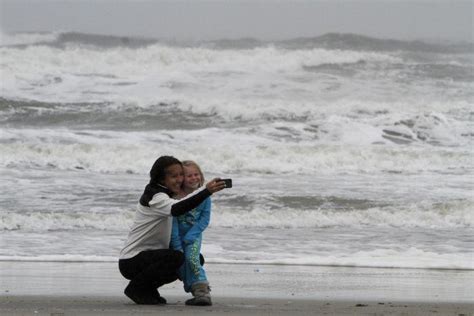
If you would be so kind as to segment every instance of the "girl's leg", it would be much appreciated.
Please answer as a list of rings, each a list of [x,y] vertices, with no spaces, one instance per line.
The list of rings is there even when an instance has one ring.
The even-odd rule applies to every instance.
[[[183,283],[183,285],[185,292],[190,292],[192,283],[189,281],[192,276],[190,274],[189,262],[185,260],[182,266],[178,269],[177,274],[178,272],[178,277]],[[199,254],[199,259],[201,267],[205,264],[205,260],[202,254]],[[202,274],[205,275],[205,272]]]
[[[186,245],[184,249],[184,253],[185,259],[184,269],[182,268],[184,278],[183,279],[184,287],[186,292],[190,292],[193,284],[197,282],[207,282],[207,277],[201,263],[200,257],[201,241],[201,236],[191,244]]]
[[[200,259],[201,237],[199,237],[195,242],[186,246],[184,250],[185,252],[185,273],[186,277],[183,280],[186,292],[191,291],[194,297],[186,301],[186,305],[198,305],[205,306],[212,305],[209,285],[206,274],[201,264]]]

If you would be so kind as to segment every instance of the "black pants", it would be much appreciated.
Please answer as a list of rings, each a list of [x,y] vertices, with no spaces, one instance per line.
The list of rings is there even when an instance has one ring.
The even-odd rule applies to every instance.
[[[137,287],[144,288],[157,288],[165,284],[173,282],[178,279],[177,270],[184,262],[184,256],[182,252],[169,249],[161,249],[157,250],[144,251],[132,258],[119,260],[119,269],[122,275]]]

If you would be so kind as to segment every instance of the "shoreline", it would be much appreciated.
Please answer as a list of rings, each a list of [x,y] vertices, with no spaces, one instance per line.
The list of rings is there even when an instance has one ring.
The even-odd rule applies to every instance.
[[[160,287],[160,292],[168,301],[168,305],[152,306],[135,305],[122,293],[127,283],[118,271],[116,263],[104,262],[42,262],[0,261],[0,315],[128,315],[166,312],[184,315],[224,314],[241,315],[259,315],[263,314],[286,315],[290,314],[301,315],[327,314],[336,315],[365,315],[369,314],[384,315],[429,315],[436,313],[443,315],[474,315],[474,271],[364,268],[336,267],[219,264],[209,263],[205,265],[212,290],[213,307],[186,307],[183,302],[191,296],[184,292],[180,281]]]
[[[474,269],[468,268],[420,267],[408,267],[386,266],[351,265],[339,264],[315,264],[293,263],[281,263],[277,262],[273,263],[263,262],[264,263],[256,262],[230,261],[218,261],[206,260],[206,264],[217,265],[230,265],[259,266],[284,266],[304,267],[327,268],[343,268],[366,269],[379,269],[388,270],[392,269],[397,270],[415,270],[438,271],[457,271],[474,272]],[[82,260],[74,259],[68,260],[44,259],[32,257],[31,259],[16,259],[0,258],[0,262],[6,262],[47,263],[95,263],[99,264],[104,263],[116,263],[118,260],[88,260],[86,259]]]

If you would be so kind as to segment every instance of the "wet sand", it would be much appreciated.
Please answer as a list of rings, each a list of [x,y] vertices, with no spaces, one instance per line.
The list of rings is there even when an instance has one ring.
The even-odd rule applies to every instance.
[[[127,283],[118,273],[116,263],[70,262],[25,262],[5,261],[0,263],[0,315],[144,315],[151,314],[196,315],[212,314],[249,315],[459,315],[474,315],[474,271],[403,269],[385,269],[338,267],[208,264],[206,268],[212,288],[213,307],[188,307],[183,304],[190,296],[183,291],[179,282],[160,287],[160,293],[169,300],[167,305],[155,306],[139,306],[134,304],[123,295],[123,289]]]

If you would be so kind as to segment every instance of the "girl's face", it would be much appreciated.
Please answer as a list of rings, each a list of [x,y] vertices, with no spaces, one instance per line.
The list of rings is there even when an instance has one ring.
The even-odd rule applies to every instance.
[[[184,167],[184,179],[183,186],[184,190],[188,190],[193,191],[197,189],[201,185],[202,179],[201,175],[198,169],[194,166],[186,166],[188,167]]]
[[[174,193],[177,194],[180,192],[184,177],[183,168],[180,164],[175,164],[170,166],[165,169],[165,173],[164,186],[166,187]]]

